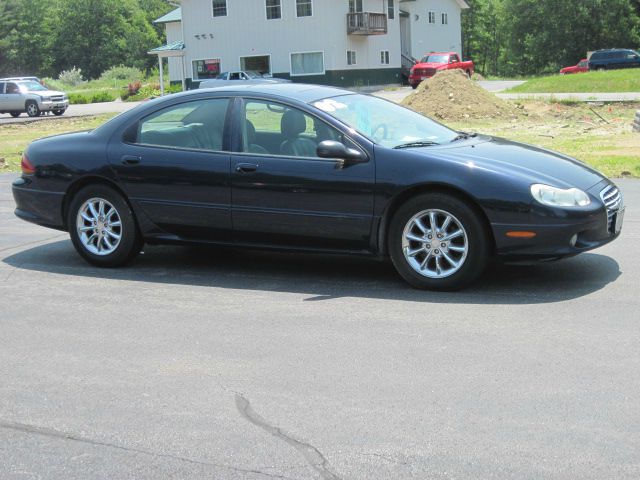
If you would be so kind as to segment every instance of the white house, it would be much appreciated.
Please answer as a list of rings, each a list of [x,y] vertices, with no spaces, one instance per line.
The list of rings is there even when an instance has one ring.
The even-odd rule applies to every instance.
[[[169,58],[170,80],[178,83],[184,78],[188,85],[214,77],[220,72],[238,70],[255,70],[296,81],[347,86],[360,86],[399,83],[404,59],[405,68],[410,58],[418,58],[431,51],[455,51],[461,54],[461,11],[469,6],[464,0],[181,0],[182,7],[155,21],[166,25],[168,44],[151,52]]]

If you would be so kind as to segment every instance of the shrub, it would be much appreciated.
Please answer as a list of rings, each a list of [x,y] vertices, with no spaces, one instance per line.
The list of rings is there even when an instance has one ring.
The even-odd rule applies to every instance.
[[[134,95],[130,95],[125,99],[124,97],[123,100],[130,101],[138,101],[160,96],[161,93],[159,89],[155,89],[153,85],[148,85],[140,88],[138,92]]]
[[[65,84],[72,86],[76,86],[81,84],[84,81],[82,76],[81,69],[74,67],[71,69],[62,71],[59,75],[59,80]]]
[[[97,91],[91,98],[91,103],[97,103],[110,102],[115,100],[116,99],[115,95],[108,91]]]
[[[90,103],[89,99],[86,94],[78,93],[71,93],[68,95],[69,99],[69,103],[72,104],[85,104]]]
[[[119,66],[112,67],[101,74],[100,80],[111,81],[123,81],[132,82],[137,80],[143,77],[143,73],[138,69],[132,67],[128,67],[121,65]]]
[[[129,97],[130,96],[137,95],[142,86],[141,82],[139,80],[129,83],[128,88]]]

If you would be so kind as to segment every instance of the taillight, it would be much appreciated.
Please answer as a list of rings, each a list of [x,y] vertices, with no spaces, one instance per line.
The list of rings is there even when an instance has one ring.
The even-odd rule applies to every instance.
[[[31,163],[26,155],[27,154],[23,154],[21,161],[21,165],[22,173],[26,175],[33,175],[35,172],[35,168]]]

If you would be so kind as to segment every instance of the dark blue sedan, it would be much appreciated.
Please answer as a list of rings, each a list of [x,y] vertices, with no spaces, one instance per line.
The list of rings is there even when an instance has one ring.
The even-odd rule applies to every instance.
[[[151,101],[117,117],[93,131],[56,136],[32,142],[22,160],[22,175],[13,185],[17,216],[33,223],[68,231],[78,253],[94,265],[109,267],[125,264],[139,253],[144,243],[200,243],[390,257],[400,275],[417,288],[458,289],[477,279],[493,256],[509,261],[559,259],[602,246],[619,236],[624,212],[622,196],[614,184],[598,172],[567,156],[501,139],[454,131],[410,110],[378,98],[327,87],[293,84],[233,86],[193,91]]]

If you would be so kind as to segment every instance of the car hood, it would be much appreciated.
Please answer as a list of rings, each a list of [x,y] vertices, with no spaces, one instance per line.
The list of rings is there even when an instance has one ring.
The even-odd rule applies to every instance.
[[[28,91],[29,94],[32,94],[42,96],[61,96],[65,95],[65,93],[60,91],[46,90],[44,91]]]
[[[439,63],[418,63],[413,67],[418,68],[437,68],[445,66],[447,64]]]
[[[563,154],[529,145],[493,137],[479,137],[466,141],[460,141],[458,146],[455,142],[451,147],[439,149],[437,154],[444,160],[452,160],[469,164],[470,161],[474,166],[491,170],[501,174],[512,176],[517,175],[525,178],[532,183],[543,183],[562,188],[568,188],[575,187],[586,190],[603,180],[604,176],[584,163]],[[421,150],[426,154],[430,149],[426,148]],[[433,148],[432,153],[437,150]]]

